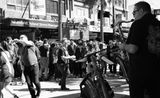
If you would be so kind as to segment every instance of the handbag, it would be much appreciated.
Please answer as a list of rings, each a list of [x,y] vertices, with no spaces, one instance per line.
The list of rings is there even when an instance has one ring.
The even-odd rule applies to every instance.
[[[6,60],[5,66],[6,65],[8,69],[8,71],[13,78],[14,76],[14,71],[13,64],[10,62],[8,54],[4,51],[4,55],[3,55]]]

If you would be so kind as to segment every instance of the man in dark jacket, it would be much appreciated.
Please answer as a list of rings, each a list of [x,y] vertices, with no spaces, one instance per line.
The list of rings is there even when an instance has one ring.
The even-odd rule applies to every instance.
[[[69,55],[75,55],[76,45],[73,40],[70,40],[70,46],[69,44],[67,48]],[[75,61],[71,60],[69,60],[69,69],[71,73],[71,74],[75,75]]]
[[[77,45],[79,46],[76,47],[75,54],[77,60],[83,59],[85,55],[87,52],[86,47],[83,46],[83,41],[82,40],[78,40],[78,44]],[[75,75],[81,78],[83,77],[83,75],[87,72],[85,70],[86,68],[81,67],[84,66],[85,62],[77,62],[75,68]]]
[[[68,90],[70,89],[66,87],[66,80],[68,72],[68,60],[71,59],[75,59],[75,56],[71,56],[69,55],[67,50],[68,40],[65,38],[63,38],[62,43],[62,47],[61,45],[58,51],[58,56],[57,67],[59,71],[60,71],[62,76],[61,79],[60,83],[59,83],[61,86],[61,90]]]
[[[148,31],[149,25],[157,21],[157,20],[151,13],[151,9],[149,4],[143,1],[140,1],[134,5],[133,15],[135,19],[135,20],[131,26],[128,38],[126,44],[123,44],[119,45],[120,48],[126,50],[129,54],[130,63],[129,68],[129,82],[130,94],[130,98],[144,98],[145,93],[146,94],[150,97],[148,98],[160,98],[159,89],[160,82],[157,76],[155,76],[159,74],[159,66],[160,64],[158,59],[156,56],[156,55],[151,54],[148,49],[148,44],[147,37],[149,33]]]

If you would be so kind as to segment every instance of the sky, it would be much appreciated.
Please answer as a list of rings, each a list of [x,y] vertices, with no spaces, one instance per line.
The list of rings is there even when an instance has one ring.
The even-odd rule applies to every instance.
[[[127,6],[132,5],[139,1],[144,1],[148,2],[151,6],[151,7],[156,9],[160,9],[160,5],[159,7],[160,3],[160,0],[127,0],[128,4],[129,5]]]

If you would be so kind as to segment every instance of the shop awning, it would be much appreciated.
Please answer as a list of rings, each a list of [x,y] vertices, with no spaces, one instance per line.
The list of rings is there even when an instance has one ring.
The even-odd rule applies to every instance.
[[[6,18],[2,20],[2,25],[8,26],[12,26],[27,27],[40,28],[53,29],[58,28],[58,22],[55,22],[43,20],[39,20],[27,19],[13,18]]]

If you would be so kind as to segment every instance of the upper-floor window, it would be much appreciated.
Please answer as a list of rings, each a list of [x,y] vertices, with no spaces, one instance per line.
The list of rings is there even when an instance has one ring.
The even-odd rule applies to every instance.
[[[15,4],[16,0],[7,0],[7,3],[11,4]]]
[[[58,14],[58,1],[48,0],[47,0],[46,5],[46,11],[47,13],[51,13]]]
[[[81,17],[82,18],[89,18],[89,9],[88,8],[84,8],[79,6],[75,6],[74,9],[75,9],[74,12],[75,15],[73,15],[77,18]]]
[[[27,5],[28,1],[29,0],[22,0],[22,5]]]
[[[123,0],[115,0],[115,6],[122,7],[123,9],[123,2],[124,4]]]
[[[26,8],[24,7],[28,7],[26,6],[28,2],[30,1],[28,0],[7,0],[7,8],[13,10],[24,10]]]
[[[58,5],[59,4],[57,0],[47,0],[46,3],[46,12],[49,13],[54,14],[58,14],[58,8],[59,10]],[[65,6],[63,1],[62,3],[62,13],[64,16],[65,12]]]

